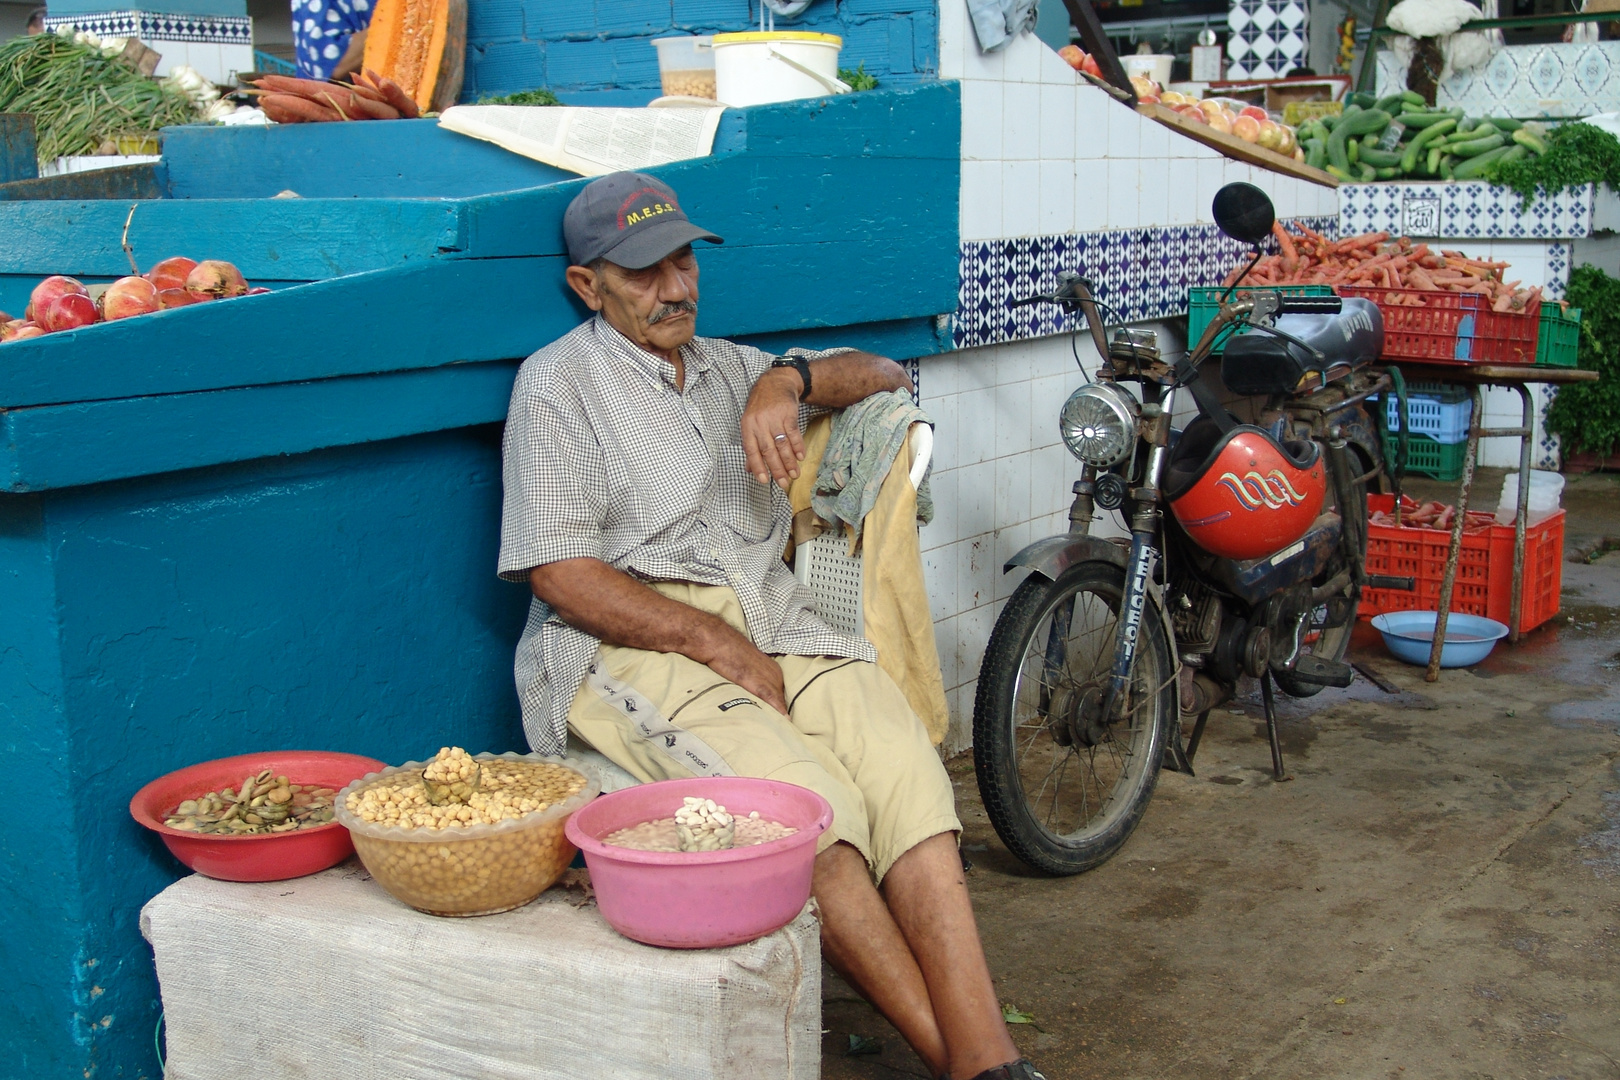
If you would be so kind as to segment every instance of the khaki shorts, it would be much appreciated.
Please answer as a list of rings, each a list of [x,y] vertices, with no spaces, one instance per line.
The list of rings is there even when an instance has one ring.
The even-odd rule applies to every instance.
[[[775,656],[783,671],[790,716],[785,717],[700,663],[682,655],[603,645],[569,711],[569,731],[644,782],[707,775],[752,776],[797,784],[819,793],[834,808],[833,826],[819,841],[819,851],[842,839],[861,852],[878,881],[901,855],[923,840],[944,832],[960,832],[951,782],[923,726],[892,679],[871,662],[843,658]],[[745,633],[744,616],[730,588],[683,583],[655,583],[658,592],[718,616]]]

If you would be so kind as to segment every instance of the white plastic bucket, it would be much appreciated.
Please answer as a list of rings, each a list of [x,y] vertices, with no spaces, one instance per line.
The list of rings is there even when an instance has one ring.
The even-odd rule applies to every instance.
[[[652,40],[658,56],[662,93],[666,96],[691,97],[714,99],[716,95],[715,61],[710,36],[689,36],[657,39]]]
[[[849,92],[849,87],[837,79],[837,63],[843,40],[836,35],[806,32],[752,32],[716,34],[712,40],[718,100],[728,106],[741,107]]]
[[[1119,57],[1122,66],[1127,75],[1141,75],[1159,84],[1161,88],[1166,87],[1170,81],[1174,56],[1165,54],[1132,54]]]
[[[1557,511],[1560,507],[1565,478],[1562,474],[1545,470],[1533,469],[1530,473],[1527,525],[1534,525]],[[1501,525],[1511,525],[1516,518],[1519,492],[1519,475],[1517,471],[1511,471],[1506,474],[1495,517],[1496,522]]]

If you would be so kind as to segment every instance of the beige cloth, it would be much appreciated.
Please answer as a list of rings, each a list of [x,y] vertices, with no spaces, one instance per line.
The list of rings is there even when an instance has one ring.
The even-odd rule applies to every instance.
[[[878,498],[863,524],[859,541],[863,557],[862,596],[865,636],[878,651],[878,665],[901,689],[936,746],[944,741],[949,719],[930,606],[924,581],[916,516],[916,492],[908,478],[914,453],[908,438],[906,448],[889,471]],[[794,539],[798,542],[831,528],[810,509],[815,477],[829,441],[832,419],[829,414],[812,420],[804,434],[806,457],[788,492],[794,516]]]
[[[942,832],[960,832],[951,782],[924,729],[892,679],[869,661],[834,657],[775,656],[782,670],[789,713],[784,716],[704,665],[678,653],[653,652],[603,644],[572,704],[568,719],[570,732],[643,782],[697,776],[750,776],[796,784],[819,793],[834,809],[833,827],[819,839],[819,851],[842,839],[859,850],[879,881],[900,856],[918,843]],[[744,634],[747,626],[734,592],[730,588],[682,582],[654,582],[651,587],[667,597],[719,616]]]

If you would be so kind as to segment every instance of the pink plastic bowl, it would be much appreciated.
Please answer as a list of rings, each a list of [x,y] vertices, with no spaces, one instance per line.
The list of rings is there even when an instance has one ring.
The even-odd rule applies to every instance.
[[[777,930],[796,917],[809,897],[817,839],[832,823],[830,804],[814,792],[796,785],[752,778],[729,777],[663,781],[625,789],[602,796],[580,809],[566,823],[566,837],[584,853],[602,916],[622,935],[643,943],[674,948],[709,948],[745,943]],[[763,844],[715,852],[689,853],[648,852],[605,844],[600,838],[620,829],[674,814],[686,796],[710,798],[740,816],[757,810],[762,817],[798,829],[795,834]]]

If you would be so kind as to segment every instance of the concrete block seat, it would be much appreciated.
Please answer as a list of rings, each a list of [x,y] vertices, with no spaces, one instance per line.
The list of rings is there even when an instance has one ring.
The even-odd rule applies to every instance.
[[[812,1080],[819,1075],[821,979],[818,926],[808,909],[788,926],[759,940],[730,948],[686,951],[643,946],[620,936],[577,894],[555,887],[518,911],[470,919],[441,918],[420,913],[394,900],[353,860],[332,870],[298,880],[255,884],[226,883],[195,875],[176,881],[144,906],[140,929],[153,947],[166,1016],[167,1080],[238,1080],[243,1077],[318,1077],[377,1080],[417,1077],[460,1077],[484,1080],[574,1080],[586,1076],[633,1080],[699,1080],[764,1077]]]

